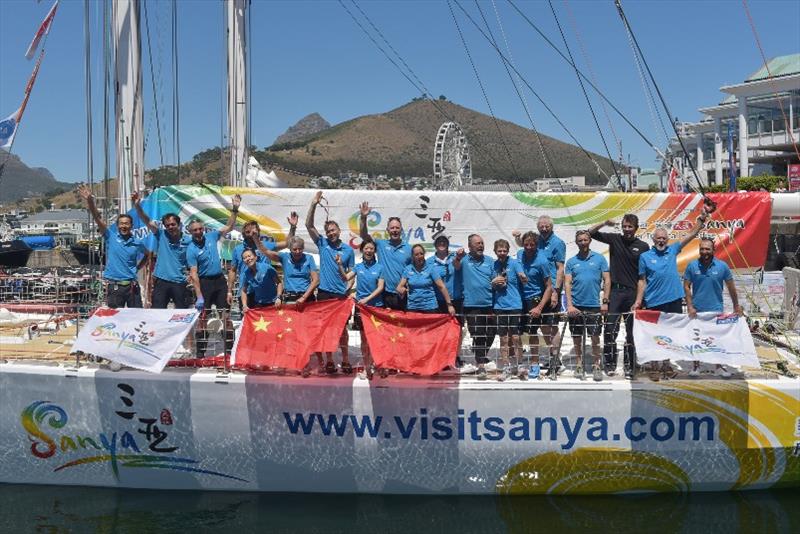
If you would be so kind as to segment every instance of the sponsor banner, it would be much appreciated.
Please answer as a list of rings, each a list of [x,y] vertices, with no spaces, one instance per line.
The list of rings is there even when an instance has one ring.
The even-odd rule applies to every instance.
[[[734,314],[698,313],[695,319],[683,314],[674,314],[648,310],[637,310],[634,317],[634,339],[637,351],[637,361],[641,363],[666,360],[700,361],[706,363],[754,367],[760,366],[751,335],[745,319]]]
[[[77,337],[73,350],[95,355],[134,368],[156,373],[160,373],[191,330],[198,317],[198,312],[193,309],[149,309],[131,308],[115,309],[100,307],[86,322]]]
[[[787,171],[789,184],[789,191],[792,192],[800,191],[800,164],[789,164]]]
[[[374,237],[384,238],[387,219],[392,216],[401,217],[408,242],[425,244],[432,252],[434,239],[440,235],[449,236],[452,250],[467,246],[467,235],[480,232],[489,252],[495,240],[503,238],[513,243],[512,230],[535,229],[538,216],[547,215],[553,218],[556,234],[567,243],[567,258],[577,253],[575,231],[612,219],[618,222],[625,213],[638,214],[640,222],[639,237],[650,243],[655,228],[667,228],[671,241],[682,239],[691,229],[702,210],[702,195],[695,194],[577,192],[573,193],[373,191],[328,190],[316,212],[316,224],[321,233],[324,220],[329,219],[340,223],[342,239],[358,252],[360,203],[367,200],[372,210],[368,218],[368,229]],[[277,242],[285,239],[288,232],[287,218],[293,210],[304,216],[316,191],[309,189],[251,189],[205,185],[201,186],[172,186],[157,188],[142,205],[155,221],[168,212],[179,213],[183,221],[197,219],[210,228],[220,228],[227,222],[230,196],[238,192],[244,199],[238,215],[238,226],[251,219],[259,222],[262,232],[270,234]],[[770,194],[763,192],[708,195],[719,205],[703,234],[717,239],[717,256],[735,269],[764,266],[771,211]],[[697,245],[689,245],[679,257],[679,266],[682,270],[688,262],[698,257]],[[222,254],[227,260],[236,242],[230,240],[222,243]],[[606,246],[595,242],[592,247],[599,252],[606,252]],[[306,251],[314,251],[314,243],[306,243]]]

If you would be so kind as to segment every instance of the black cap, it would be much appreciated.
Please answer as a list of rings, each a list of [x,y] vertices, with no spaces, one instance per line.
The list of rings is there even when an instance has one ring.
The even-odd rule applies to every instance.
[[[443,242],[447,245],[449,246],[449,240],[447,236],[441,235],[436,238],[434,242],[434,246],[437,246],[439,243]]]

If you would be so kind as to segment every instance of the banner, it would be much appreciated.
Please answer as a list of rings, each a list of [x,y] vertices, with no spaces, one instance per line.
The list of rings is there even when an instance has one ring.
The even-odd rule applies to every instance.
[[[800,191],[800,164],[790,164],[787,166],[788,188],[789,192],[795,192]]]
[[[357,305],[361,314],[363,327],[375,365],[382,368],[392,369],[424,375],[432,375],[455,363],[459,347],[461,328],[456,318],[443,314],[427,314],[401,311]]]
[[[263,366],[302,370],[309,361],[309,356],[315,352],[334,352],[338,349],[340,336],[350,316],[353,302],[350,298],[304,304],[301,308],[295,305],[287,305],[280,308],[273,307],[249,309],[245,315],[233,351],[233,362],[235,366],[245,368],[259,366]]]
[[[18,118],[18,111],[16,111],[0,122],[0,148],[6,148],[13,144],[13,140],[15,135],[18,123],[17,116]]]
[[[81,330],[74,345],[73,350],[95,355],[131,367],[156,373],[160,373],[191,330],[198,317],[198,313],[193,309],[152,309],[130,308],[114,309],[101,307],[90,317]]]
[[[26,52],[25,57],[30,60],[34,55],[43,36],[49,34],[53,20],[55,16],[59,2],[56,0],[38,29]]]
[[[359,254],[359,203],[368,201],[371,209],[367,224],[372,237],[384,238],[387,219],[392,216],[400,217],[404,227],[405,239],[411,244],[421,243],[432,252],[434,239],[440,235],[449,236],[452,251],[467,246],[467,237],[474,232],[482,235],[489,253],[494,241],[501,238],[513,242],[512,230],[535,230],[538,216],[548,215],[553,219],[555,232],[567,245],[567,257],[576,254],[575,232],[610,219],[619,222],[625,213],[637,214],[640,220],[639,237],[651,244],[655,228],[667,228],[671,242],[681,239],[690,231],[702,209],[703,196],[695,194],[577,192],[569,193],[326,190],[324,194],[323,207],[317,209],[315,224],[321,233],[325,218],[338,222],[341,228],[341,238]],[[155,221],[168,212],[178,213],[184,221],[196,219],[211,229],[218,229],[227,222],[230,197],[237,192],[243,197],[237,220],[239,227],[249,220],[257,220],[263,233],[269,234],[277,241],[285,239],[289,230],[286,219],[294,210],[304,218],[315,191],[311,189],[260,189],[188,185],[157,188],[143,203],[143,208]],[[710,194],[719,205],[702,234],[717,238],[717,257],[734,269],[747,269],[764,266],[772,205],[770,194],[765,192]],[[688,262],[698,258],[698,246],[692,242],[679,257],[679,267],[683,270]],[[222,243],[222,255],[227,260],[237,242],[229,240]],[[297,234],[306,240],[306,252],[315,252],[315,246],[301,228]],[[600,253],[607,253],[606,245],[594,241],[591,248]],[[617,231],[606,227],[603,231]]]
[[[698,313],[695,319],[683,314],[673,314],[647,310],[637,310],[634,317],[634,340],[637,351],[637,361],[641,363],[666,360],[687,361],[695,360],[707,363],[760,368],[760,366],[751,335],[745,319],[734,314],[718,314],[711,312]]]

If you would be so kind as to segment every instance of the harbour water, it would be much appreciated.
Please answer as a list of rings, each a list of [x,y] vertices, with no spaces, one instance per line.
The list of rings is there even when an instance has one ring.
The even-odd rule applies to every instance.
[[[296,532],[311,533],[406,532],[424,533],[433,532],[483,533],[500,532],[612,532],[616,533],[668,532],[781,533],[800,532],[800,490],[612,496],[523,497],[441,497],[301,494],[265,494],[128,490],[73,487],[0,485],[0,532],[167,532],[184,531],[207,532]]]

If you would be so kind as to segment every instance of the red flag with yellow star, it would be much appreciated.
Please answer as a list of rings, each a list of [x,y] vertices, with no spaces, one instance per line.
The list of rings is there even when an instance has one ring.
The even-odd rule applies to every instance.
[[[448,366],[454,365],[459,346],[461,328],[456,318],[443,314],[426,314],[400,311],[357,305],[361,314],[363,327],[374,362],[379,367],[393,369],[425,375],[433,375]]]
[[[291,305],[284,306],[278,309],[273,307],[250,309],[243,318],[241,330],[234,351],[234,361],[236,366],[245,368],[263,366],[301,370],[308,362],[310,355],[315,352],[335,352],[338,348],[338,341],[351,313],[353,301],[349,298],[304,304],[301,308]]]

